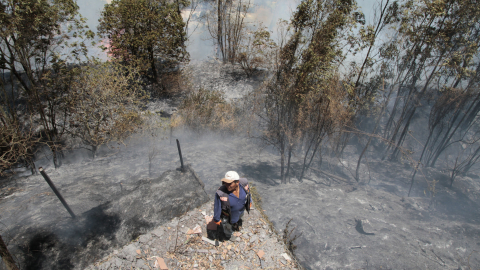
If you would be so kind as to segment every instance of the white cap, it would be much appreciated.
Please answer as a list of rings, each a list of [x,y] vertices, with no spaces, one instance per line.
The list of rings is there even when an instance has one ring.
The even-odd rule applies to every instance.
[[[236,181],[234,180],[239,180],[240,178],[237,172],[233,171],[228,171],[225,175],[225,179],[231,180]]]

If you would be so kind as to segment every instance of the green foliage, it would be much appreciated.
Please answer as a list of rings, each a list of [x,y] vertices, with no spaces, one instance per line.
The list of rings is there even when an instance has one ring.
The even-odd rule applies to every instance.
[[[67,99],[70,111],[69,132],[75,137],[80,138],[85,145],[90,146],[95,157],[95,152],[98,146],[113,141],[121,141],[141,126],[142,120],[138,112],[143,100],[148,97],[140,86],[139,78],[140,76],[139,72],[136,68],[121,65],[117,62],[108,62],[104,63],[94,63],[82,67],[80,75],[76,80],[72,90]]]
[[[108,51],[113,57],[124,61],[136,61],[137,66],[143,64],[147,66],[152,70],[155,82],[158,82],[156,65],[158,60],[171,65],[179,62],[188,60],[189,56],[185,47],[186,35],[184,29],[185,25],[180,13],[180,8],[188,4],[186,1],[177,1],[173,2],[158,0],[113,0],[110,4],[106,4],[104,9],[101,14],[100,23],[98,29],[99,35],[103,38],[108,39],[109,44]]]
[[[64,130],[62,124],[65,120],[65,107],[62,99],[69,90],[69,83],[75,75],[77,69],[70,64],[77,62],[88,53],[85,40],[92,37],[93,33],[84,26],[84,20],[78,13],[78,7],[74,0],[21,0],[13,1],[1,0],[0,5],[0,22],[2,26],[0,30],[0,70],[6,76],[2,78],[2,85],[3,97],[1,106],[13,125],[18,128],[17,134],[23,130],[34,130],[41,131],[42,139],[48,144],[52,151],[56,151],[62,138]],[[22,102],[26,103],[27,111],[22,111],[22,118],[18,115],[20,110],[14,105]],[[5,130],[13,131],[10,127]]]
[[[276,44],[270,37],[270,33],[266,27],[259,27],[256,31],[252,31],[247,34],[247,38],[242,41],[243,44],[239,47],[236,63],[237,61],[248,76],[250,76],[259,68],[263,68],[271,70],[273,66],[274,53],[277,48]]]

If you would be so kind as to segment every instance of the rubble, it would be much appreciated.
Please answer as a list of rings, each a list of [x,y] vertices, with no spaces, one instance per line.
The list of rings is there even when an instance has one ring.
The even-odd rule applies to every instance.
[[[271,230],[268,226],[264,226],[265,222],[260,213],[256,210],[244,215],[243,227],[240,232],[235,232],[236,240],[220,242],[207,238],[207,224],[211,223],[211,217],[206,213],[213,213],[213,200],[198,208],[190,211],[177,219],[158,227],[143,235],[121,249],[112,253],[86,268],[88,270],[113,269],[250,269],[299,269],[289,256],[282,241],[278,241],[277,234]],[[197,231],[201,229],[199,234],[187,234],[191,231]],[[180,231],[181,227],[189,229],[187,233]]]

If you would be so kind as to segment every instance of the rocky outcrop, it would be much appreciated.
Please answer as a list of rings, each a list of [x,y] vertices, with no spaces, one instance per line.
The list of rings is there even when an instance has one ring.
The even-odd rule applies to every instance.
[[[213,200],[197,208],[191,210],[179,218],[175,218],[167,223],[154,229],[121,248],[115,250],[108,255],[84,269],[87,270],[132,269],[168,269],[173,270],[194,269],[301,269],[292,258],[288,255],[284,244],[268,224],[268,220],[256,209],[252,209],[249,214],[245,213],[242,229],[234,233],[235,237],[228,241],[220,241],[217,246],[214,241],[209,240],[207,236],[216,234],[212,231],[208,230],[206,220],[210,218],[213,213]]]

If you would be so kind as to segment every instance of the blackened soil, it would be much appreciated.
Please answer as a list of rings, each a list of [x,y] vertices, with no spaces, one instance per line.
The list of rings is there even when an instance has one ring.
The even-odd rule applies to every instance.
[[[203,189],[203,183],[189,166],[185,171],[174,170],[166,172],[159,177],[139,181],[136,185],[118,193],[102,194],[107,201],[83,212],[71,195],[67,192],[66,200],[72,202],[71,207],[76,214],[76,218],[66,216],[67,212],[55,198],[47,201],[40,201],[40,208],[48,208],[56,205],[55,211],[48,213],[23,210],[13,203],[23,200],[23,209],[32,209],[36,208],[19,194],[10,198],[5,198],[0,205],[5,209],[18,210],[18,216],[9,218],[25,217],[23,223],[12,224],[6,234],[9,242],[9,248],[19,263],[22,269],[82,269],[101,258],[114,249],[126,244],[155,227],[167,222],[173,218],[187,212],[189,208],[201,205],[209,199]],[[37,191],[31,190],[25,196],[35,196]],[[71,190],[74,195],[79,190]],[[81,192],[91,193],[90,189]],[[92,196],[90,200],[95,200],[96,196]]]

